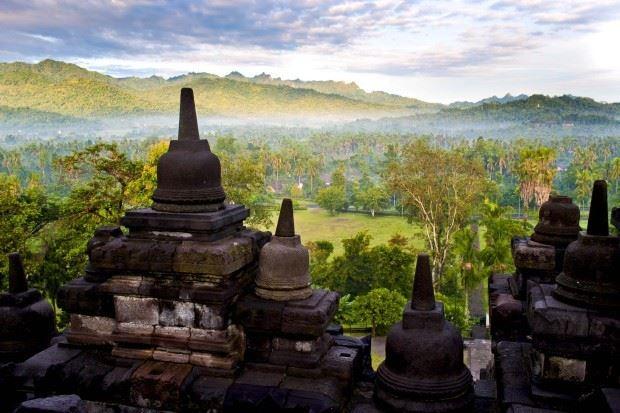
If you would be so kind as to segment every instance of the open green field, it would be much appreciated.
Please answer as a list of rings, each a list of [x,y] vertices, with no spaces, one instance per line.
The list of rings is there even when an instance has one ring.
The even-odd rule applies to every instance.
[[[303,242],[323,240],[331,242],[334,246],[334,255],[340,255],[343,251],[341,240],[351,237],[360,231],[367,230],[372,237],[371,245],[386,243],[395,234],[400,234],[409,238],[412,244],[420,249],[424,246],[420,227],[415,224],[409,224],[405,218],[394,216],[380,216],[372,217],[366,214],[350,213],[343,213],[333,216],[329,215],[325,210],[318,208],[308,208],[307,210],[295,210],[295,219],[296,233],[300,234]],[[277,211],[274,211],[273,222],[273,228],[259,228],[274,232],[277,219]]]

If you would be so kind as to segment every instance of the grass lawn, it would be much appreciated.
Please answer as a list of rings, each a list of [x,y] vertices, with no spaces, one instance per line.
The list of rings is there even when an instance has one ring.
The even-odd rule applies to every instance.
[[[330,241],[334,246],[334,255],[340,255],[343,251],[341,240],[352,237],[359,232],[365,230],[372,236],[371,245],[384,244],[394,235],[398,233],[412,240],[412,244],[418,248],[422,248],[424,244],[420,227],[414,224],[409,224],[405,218],[394,216],[377,216],[373,218],[369,215],[353,213],[343,213],[333,216],[329,215],[325,210],[318,208],[309,208],[305,210],[298,210],[294,211],[296,233],[300,234],[303,243],[321,240]],[[277,222],[277,211],[275,211],[272,219],[274,223],[272,228],[259,228],[269,230],[273,233]]]

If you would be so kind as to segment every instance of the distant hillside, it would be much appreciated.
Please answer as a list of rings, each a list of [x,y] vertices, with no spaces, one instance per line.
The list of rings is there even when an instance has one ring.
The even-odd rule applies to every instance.
[[[311,89],[322,93],[340,95],[348,98],[370,103],[388,106],[421,110],[437,110],[444,105],[425,102],[417,99],[405,97],[380,91],[367,92],[362,89],[354,82],[350,83],[330,80],[326,81],[303,81],[298,79],[292,80],[286,80],[279,78],[275,78],[265,73],[252,77],[246,77],[238,72],[232,72],[225,77],[230,79],[268,85],[282,85],[300,89]]]
[[[454,108],[446,108],[435,115],[436,117],[472,121],[493,121],[498,122],[509,121],[547,124],[552,123],[616,123],[620,121],[620,103],[609,104],[598,102],[592,99],[567,95],[556,97],[551,97],[543,95],[533,95],[524,99],[514,99],[505,103],[491,101],[480,105],[464,109]]]
[[[192,87],[195,91],[197,108],[202,115],[244,116],[279,115],[320,115],[358,117],[407,113],[404,108],[358,100],[339,95],[282,85],[260,84],[220,77],[209,74],[190,74],[169,79],[154,76],[147,78],[115,78],[81,68],[75,65],[51,60],[45,60],[37,64],[13,63],[0,64],[0,105],[12,108],[24,108],[82,118],[114,115],[141,114],[162,114],[175,113],[178,109],[178,95],[180,87]]]
[[[101,133],[106,128],[121,137],[129,129],[135,136],[151,127],[173,127],[178,109],[179,88],[192,87],[195,92],[197,109],[203,121],[236,118],[235,121],[277,124],[282,121],[296,127],[324,125],[327,120],[344,121],[332,127],[350,131],[364,131],[443,134],[449,136],[506,136],[568,134],[620,135],[620,103],[601,103],[592,99],[567,95],[554,97],[541,95],[495,96],[475,102],[456,102],[447,106],[382,92],[366,92],[353,82],[285,80],[264,74],[248,78],[235,71],[224,77],[208,73],[191,73],[166,79],[158,76],[116,78],[67,63],[51,60],[45,60],[37,64],[19,63],[0,63],[0,134],[44,126],[83,133],[87,130],[94,134]]]
[[[480,136],[499,138],[530,137],[587,136],[620,136],[620,103],[601,103],[589,98],[577,97],[567,95],[555,97],[540,95],[533,95],[524,99],[517,99],[504,103],[486,103],[466,108],[448,107],[431,114],[422,114],[400,117],[385,118],[377,120],[358,120],[342,127],[342,130],[351,131],[434,134],[474,138]]]
[[[500,97],[494,96],[477,101],[478,102],[460,101],[454,102],[449,105],[450,108],[455,108],[464,109],[473,107],[480,106],[487,103],[495,103],[500,104],[509,103],[515,101],[524,100],[528,98],[528,95],[522,94],[516,96],[512,96],[509,92],[504,97]]]

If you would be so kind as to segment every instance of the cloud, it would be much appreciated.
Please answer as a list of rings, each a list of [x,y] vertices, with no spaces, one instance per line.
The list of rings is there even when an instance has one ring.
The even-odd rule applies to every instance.
[[[620,5],[617,0],[582,1],[578,0],[301,0],[294,1],[266,0],[1,0],[0,5],[0,60],[38,60],[49,57],[71,61],[113,74],[179,74],[186,71],[225,71],[235,70],[289,73],[307,78],[323,78],[336,74],[353,81],[357,75],[375,74],[401,78],[410,76],[445,77],[489,76],[508,68],[540,69],[544,55],[567,51],[566,42],[578,45],[580,38],[620,19]],[[559,62],[573,60],[573,56],[561,55]]]

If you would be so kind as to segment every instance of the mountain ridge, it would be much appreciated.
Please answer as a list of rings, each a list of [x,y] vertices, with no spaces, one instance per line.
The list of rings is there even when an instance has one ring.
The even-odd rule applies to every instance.
[[[263,73],[249,78],[236,71],[225,76],[193,72],[167,78],[159,76],[141,77],[114,77],[86,69],[74,64],[47,59],[37,63],[0,63],[0,124],[25,124],[30,117],[32,122],[68,123],[72,121],[131,115],[176,115],[178,108],[178,92],[181,87],[192,87],[195,92],[197,109],[201,116],[226,117],[246,119],[261,118],[275,119],[287,117],[326,120],[376,120],[380,124],[398,124],[401,129],[413,124],[426,123],[440,131],[452,124],[466,125],[478,123],[510,123],[515,126],[542,124],[568,126],[572,124],[589,125],[617,125],[620,121],[620,103],[598,102],[590,98],[573,96],[515,95],[494,96],[474,102],[461,101],[446,105],[428,102],[379,91],[367,92],[359,87],[355,82],[286,80]]]

